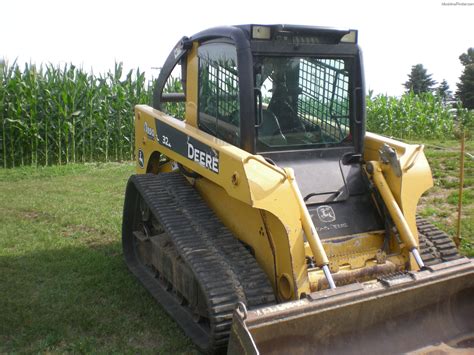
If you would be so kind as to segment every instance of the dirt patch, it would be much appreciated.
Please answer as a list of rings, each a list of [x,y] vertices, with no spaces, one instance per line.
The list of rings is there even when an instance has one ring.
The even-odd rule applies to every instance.
[[[87,234],[98,235],[102,233],[97,229],[96,228],[84,225],[68,225],[68,226],[64,228],[61,232],[61,236],[66,237],[75,237],[79,235]]]
[[[56,218],[52,215],[48,213],[43,211],[28,210],[24,210],[19,212],[19,217],[23,219],[29,220],[40,221],[51,221],[55,219]]]
[[[100,251],[109,256],[115,256],[119,254],[113,244],[118,244],[119,238],[117,235],[113,235],[100,230],[94,227],[80,224],[78,225],[69,225],[63,228],[60,234],[63,237],[77,240],[79,243],[93,250]]]

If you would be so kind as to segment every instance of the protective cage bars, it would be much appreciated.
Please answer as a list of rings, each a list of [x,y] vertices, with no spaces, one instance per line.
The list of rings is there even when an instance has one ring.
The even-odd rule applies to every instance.
[[[238,91],[238,77],[236,72],[230,65],[230,63],[219,63],[215,61],[205,61],[201,59],[204,69],[202,72],[202,88],[200,102],[200,110],[209,114],[219,120],[230,122],[231,115],[239,110]],[[216,120],[216,129],[218,124]]]
[[[328,136],[335,142],[339,142],[344,139],[347,134],[347,128],[349,124],[349,100],[348,96],[349,84],[349,76],[343,59],[317,59],[313,61],[306,59],[301,59],[300,64],[300,69],[299,84],[302,90],[300,99],[298,101],[298,112],[300,117],[307,125],[314,126],[319,125],[326,136]]]

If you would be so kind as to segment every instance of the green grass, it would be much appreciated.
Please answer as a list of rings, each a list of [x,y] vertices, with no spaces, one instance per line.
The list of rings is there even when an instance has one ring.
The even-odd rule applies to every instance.
[[[2,198],[0,206],[0,331],[0,353],[74,352],[83,353],[97,352],[106,353],[184,353],[196,352],[190,342],[163,310],[129,272],[124,263],[120,243],[121,216],[124,190],[127,178],[134,172],[131,164],[108,164],[73,165],[39,168],[0,169],[0,194]]]
[[[76,352],[81,353],[197,353],[196,349],[164,311],[128,271],[123,260],[120,242],[121,217],[125,183],[135,168],[130,164],[107,163],[103,164],[76,164],[39,168],[28,167],[11,169],[0,169],[0,270],[0,353]],[[458,155],[455,142],[428,142],[426,152],[435,176],[435,186],[423,198],[418,212],[452,235],[454,235],[457,200]],[[472,177],[474,173],[474,161],[467,158],[462,231],[463,239],[462,250],[465,255],[474,256],[474,186]],[[466,150],[474,152],[474,144],[470,140]]]
[[[425,148],[425,153],[431,166],[434,180],[434,187],[427,192],[422,198],[417,212],[454,237],[457,231],[457,210],[459,194],[459,178],[460,156],[459,149],[460,143],[456,141],[427,141]],[[461,228],[461,253],[474,258],[474,160],[465,155],[465,168],[464,172],[465,176],[463,188],[463,202]],[[466,140],[466,151],[473,155],[474,149],[474,140]]]

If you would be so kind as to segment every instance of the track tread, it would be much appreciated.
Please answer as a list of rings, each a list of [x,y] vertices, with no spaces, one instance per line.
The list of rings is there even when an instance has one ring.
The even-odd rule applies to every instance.
[[[419,238],[420,252],[423,262],[428,266],[434,265],[440,263],[457,259],[461,257],[458,252],[458,250],[451,238],[447,234],[436,227],[423,218],[417,217],[417,226]]]
[[[245,303],[249,309],[275,303],[273,290],[267,278],[251,254],[232,234],[205,203],[198,193],[180,173],[162,173],[157,175],[149,174],[132,176],[130,180],[148,205],[152,214],[160,223],[171,239],[177,251],[194,274],[206,298],[210,323],[208,348],[202,350],[213,352],[226,346],[231,326],[233,312],[238,301]],[[167,311],[173,316],[172,310]]]

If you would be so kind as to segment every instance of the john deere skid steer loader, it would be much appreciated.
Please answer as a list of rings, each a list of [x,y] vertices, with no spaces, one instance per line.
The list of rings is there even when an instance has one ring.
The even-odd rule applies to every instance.
[[[247,25],[210,29],[180,40],[165,62],[155,87],[153,107],[138,104],[135,115],[136,174],[130,178],[126,191],[123,219],[123,247],[127,266],[176,321],[201,350],[208,352],[251,353],[382,353],[474,351],[474,262],[460,256],[448,235],[415,216],[418,199],[433,183],[422,145],[410,145],[365,131],[365,93],[362,58],[356,31],[285,25]],[[163,93],[168,79],[180,68],[184,93]],[[184,102],[185,121],[170,116],[165,109],[168,102]]]

